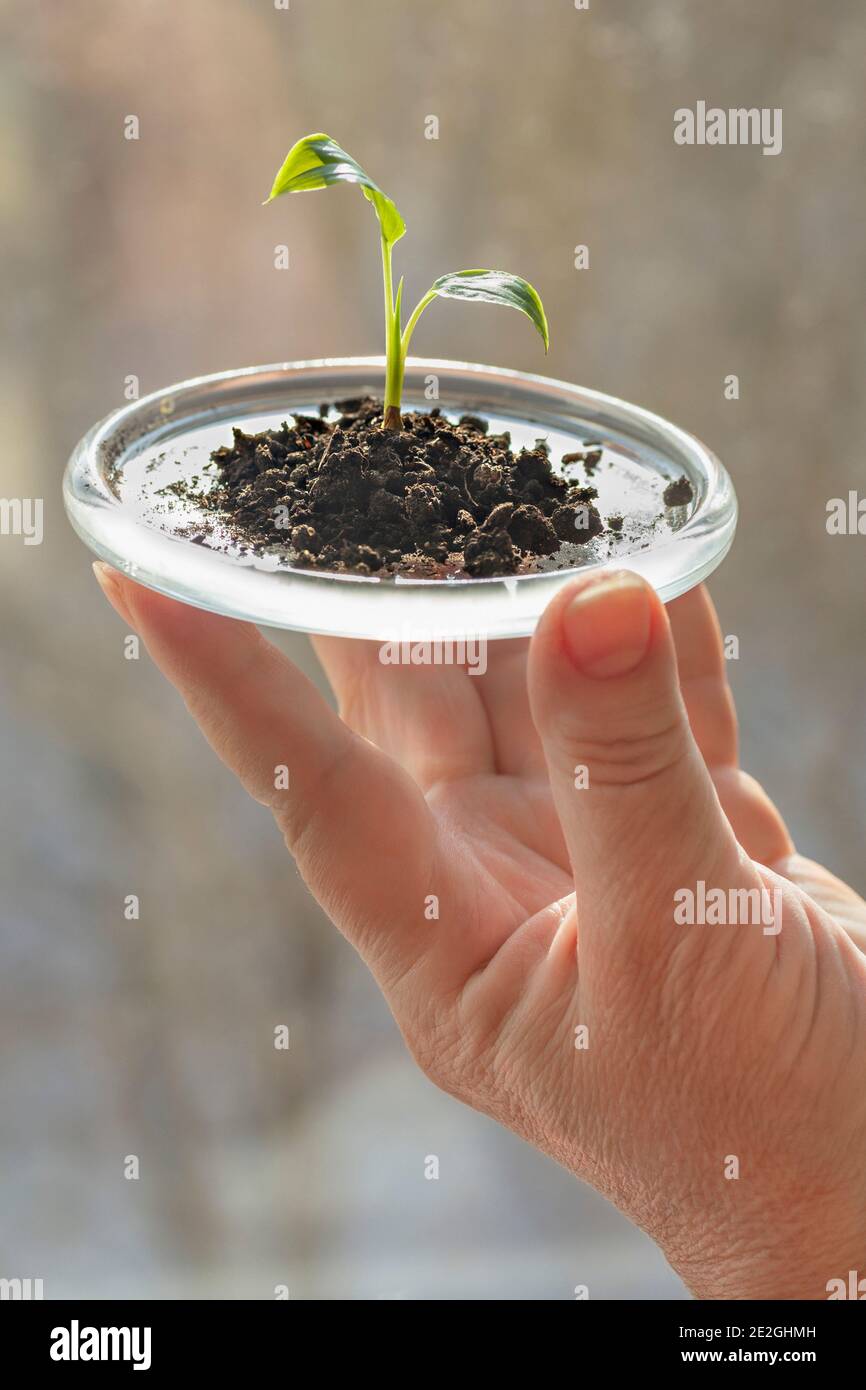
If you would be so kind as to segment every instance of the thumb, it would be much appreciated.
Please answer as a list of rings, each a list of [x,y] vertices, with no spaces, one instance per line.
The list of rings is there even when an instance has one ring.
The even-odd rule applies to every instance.
[[[641,906],[641,921],[661,920],[670,923],[674,891],[702,877],[706,882],[723,882],[740,868],[740,851],[691,733],[679,686],[674,647],[665,608],[652,588],[637,575],[626,571],[580,579],[560,593],[546,610],[531,642],[528,677],[532,715],[545,750],[553,793],[573,868],[581,928],[599,920],[608,932],[627,928],[627,915],[613,909],[626,898]]]

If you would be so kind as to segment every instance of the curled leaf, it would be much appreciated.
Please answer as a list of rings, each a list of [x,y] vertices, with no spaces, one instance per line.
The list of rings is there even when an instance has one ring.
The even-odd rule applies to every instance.
[[[546,316],[540,297],[534,288],[521,277],[504,272],[484,269],[471,269],[444,275],[435,281],[429,294],[447,298],[462,299],[504,305],[517,309],[529,318],[541,336],[547,352],[549,344],[549,332]]]
[[[360,165],[327,134],[315,133],[302,138],[290,150],[274,180],[267,203],[284,193],[318,190],[341,182],[358,184],[366,198],[374,205],[385,241],[390,246],[402,237],[406,229],[404,220],[393,202],[378,186]]]

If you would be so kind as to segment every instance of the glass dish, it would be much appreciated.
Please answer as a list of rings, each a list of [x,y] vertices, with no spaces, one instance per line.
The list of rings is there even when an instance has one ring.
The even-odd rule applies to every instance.
[[[546,437],[555,467],[564,454],[594,443],[604,450],[592,476],[602,517],[623,516],[622,529],[569,549],[567,567],[509,578],[387,579],[330,574],[294,568],[285,556],[246,554],[227,537],[222,550],[196,541],[196,508],[170,490],[173,482],[203,477],[211,450],[230,441],[232,424],[251,432],[276,425],[294,412],[317,413],[320,405],[367,394],[382,395],[384,360],[379,357],[332,359],[251,368],[192,379],[124,406],[93,427],[74,449],[64,476],[64,502],[73,527],[97,556],[139,582],[186,603],[267,626],[381,641],[529,636],[548,601],[575,573],[625,567],[643,575],[667,602],[705,579],[723,559],[732,542],[738,513],[734,490],[724,467],[698,439],[647,410],[600,393],[553,379],[474,364],[409,358],[405,373],[404,408],[428,409],[436,403],[448,417],[468,413],[488,418],[492,431],[510,430],[515,448]],[[695,494],[686,506],[662,507],[662,494],[668,483],[686,474]]]

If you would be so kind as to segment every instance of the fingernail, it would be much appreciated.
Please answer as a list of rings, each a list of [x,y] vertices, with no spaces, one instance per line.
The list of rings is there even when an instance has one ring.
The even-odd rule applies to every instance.
[[[622,676],[634,670],[645,657],[649,644],[651,621],[649,590],[640,576],[628,571],[621,571],[589,581],[574,596],[565,608],[563,622],[565,644],[574,662],[586,675],[600,679]]]
[[[100,587],[108,600],[127,622],[129,620],[128,610],[124,600],[116,572],[103,561],[94,561],[92,567],[94,575]]]

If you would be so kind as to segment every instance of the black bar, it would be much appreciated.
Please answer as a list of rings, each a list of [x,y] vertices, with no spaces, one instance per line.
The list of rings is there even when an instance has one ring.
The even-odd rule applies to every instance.
[[[355,1323],[357,1304],[344,1301],[336,1310],[317,1302],[46,1302],[2,1302],[0,1320],[5,1364],[65,1376],[108,1372],[154,1377],[186,1370],[224,1375],[266,1365],[281,1366],[289,1377],[313,1357],[320,1370],[330,1366],[343,1349],[359,1372],[394,1374],[393,1352],[411,1374],[397,1340],[405,1327],[417,1342],[422,1371],[454,1372],[458,1345],[472,1345],[481,1368],[509,1367],[519,1344],[534,1363],[547,1356],[536,1341],[523,1340],[536,1329],[539,1304],[506,1305],[508,1322],[498,1331],[499,1305],[467,1303],[473,1321],[463,1326],[459,1307],[449,1303],[446,1324],[440,1311],[419,1311],[418,1303],[364,1303],[363,1322]],[[864,1328],[857,1314],[833,1302],[584,1302],[548,1313],[551,1330],[570,1335],[568,1344],[557,1340],[556,1363],[567,1354],[576,1375],[599,1364],[612,1371],[665,1372],[676,1367],[701,1373],[706,1366],[774,1371],[794,1366],[826,1374],[858,1362]],[[86,1359],[94,1349],[105,1359]]]

